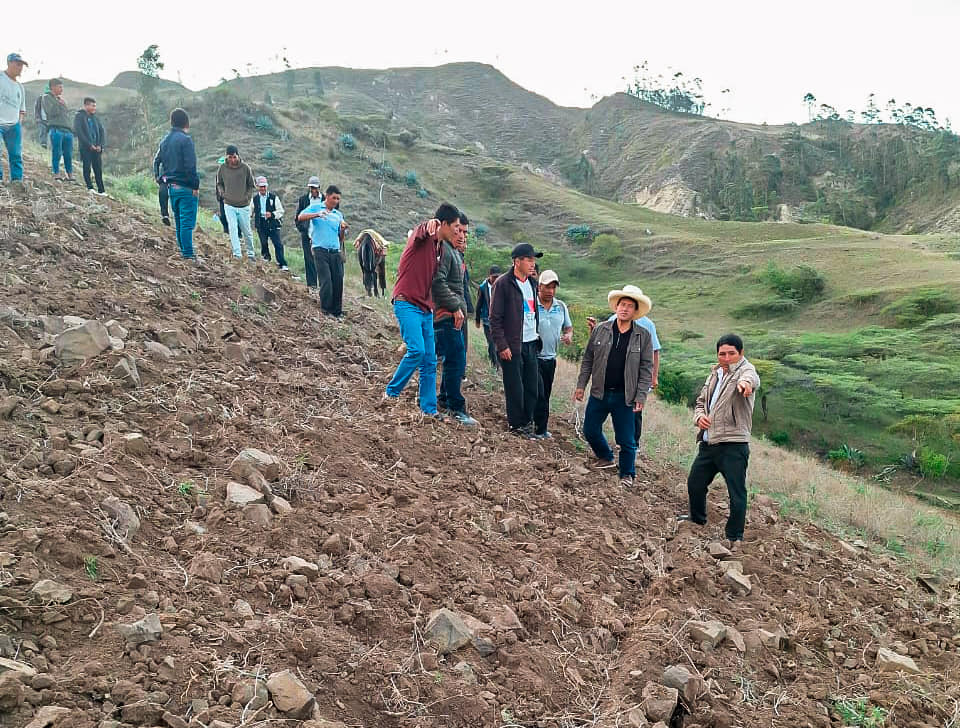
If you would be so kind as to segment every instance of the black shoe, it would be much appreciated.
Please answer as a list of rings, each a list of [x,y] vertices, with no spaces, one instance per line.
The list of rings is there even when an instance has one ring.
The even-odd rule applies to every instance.
[[[169,217],[167,216],[163,216],[162,219],[162,223],[167,226],[171,226],[171,221]]]

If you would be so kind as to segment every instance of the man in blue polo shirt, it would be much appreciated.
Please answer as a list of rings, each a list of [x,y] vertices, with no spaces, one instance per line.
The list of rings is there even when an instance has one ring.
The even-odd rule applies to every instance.
[[[341,192],[336,186],[330,185],[326,190],[323,201],[312,203],[297,216],[297,221],[310,221],[310,234],[317,273],[318,289],[323,313],[337,317],[342,317],[342,304],[344,271],[341,244],[348,226],[338,208],[341,198]]]
[[[534,437],[538,439],[548,439],[552,434],[547,430],[549,415],[549,406],[556,369],[556,360],[559,344],[571,344],[573,326],[566,303],[554,297],[558,284],[558,275],[552,270],[546,270],[540,274],[540,282],[538,290],[538,307],[540,326],[539,330],[542,346],[538,356],[538,365],[541,383],[534,413]]]

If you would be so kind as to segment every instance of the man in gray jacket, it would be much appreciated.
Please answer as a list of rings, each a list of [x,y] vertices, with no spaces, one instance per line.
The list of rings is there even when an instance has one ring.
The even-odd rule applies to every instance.
[[[746,479],[755,395],[760,386],[760,380],[755,368],[743,355],[743,340],[735,334],[726,334],[716,342],[718,363],[712,368],[697,399],[694,411],[694,418],[698,431],[699,450],[688,476],[689,514],[680,516],[679,520],[705,525],[707,521],[707,490],[717,473],[721,473],[727,484],[730,503],[729,514],[725,529],[728,549],[737,551],[743,538],[747,506]]]
[[[466,348],[462,330],[466,313],[466,304],[464,294],[463,259],[459,251],[451,243],[443,242],[441,248],[439,262],[431,288],[435,308],[434,315],[434,331],[437,355],[443,360],[441,382],[438,403],[441,413],[445,410],[460,424],[469,427],[476,427],[478,422],[467,413],[465,399],[462,394],[461,387],[466,367]],[[466,216],[460,215],[461,225]]]
[[[636,452],[635,413],[642,410],[652,381],[653,359],[651,336],[646,329],[634,325],[634,321],[647,314],[653,305],[638,287],[628,285],[608,293],[608,304],[617,317],[615,321],[606,321],[594,327],[584,353],[574,396],[575,401],[583,400],[587,382],[592,379],[583,425],[583,436],[592,447],[600,468],[614,467],[614,456],[602,429],[608,415],[612,418],[616,442],[620,449],[619,462],[620,484],[626,488],[634,485]]]

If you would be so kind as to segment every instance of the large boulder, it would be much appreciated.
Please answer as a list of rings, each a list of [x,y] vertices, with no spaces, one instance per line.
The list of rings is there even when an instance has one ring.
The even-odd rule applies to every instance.
[[[81,362],[94,357],[110,348],[110,336],[105,326],[97,321],[88,321],[81,325],[69,328],[58,335],[55,340],[55,354],[62,361],[68,364]]]

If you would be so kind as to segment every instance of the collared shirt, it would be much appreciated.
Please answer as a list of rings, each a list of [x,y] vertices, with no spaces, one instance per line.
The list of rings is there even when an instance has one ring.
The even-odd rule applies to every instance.
[[[516,282],[522,293],[524,302],[523,317],[522,342],[526,343],[537,340],[536,304],[532,285],[529,278],[522,281],[517,280]]]
[[[542,348],[538,355],[539,359],[555,359],[564,329],[572,328],[572,322],[566,304],[555,297],[549,310],[538,299],[538,305],[540,324],[540,335],[542,343]]]
[[[714,390],[711,396],[708,409],[708,415],[712,415],[715,404],[720,391],[725,372],[722,367],[719,367],[716,372],[717,376],[717,382]],[[703,431],[703,441],[708,442],[708,431]]]
[[[261,214],[261,216],[265,216],[267,209],[267,205],[269,194],[259,194],[259,192],[257,196],[258,200]]]
[[[5,71],[0,71],[0,125],[11,126],[20,122],[20,112],[26,112],[24,87],[21,83],[9,77]]]
[[[339,210],[327,211],[325,203],[316,202],[306,208],[302,213],[322,213],[326,210],[327,214],[310,220],[311,224],[310,228],[312,247],[340,251],[340,239],[339,235],[343,217]]]

